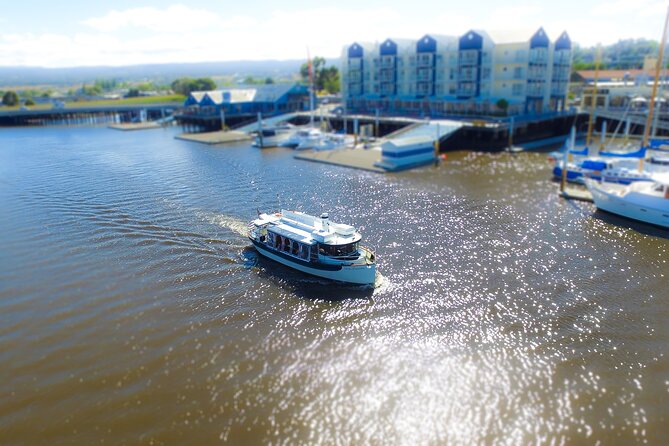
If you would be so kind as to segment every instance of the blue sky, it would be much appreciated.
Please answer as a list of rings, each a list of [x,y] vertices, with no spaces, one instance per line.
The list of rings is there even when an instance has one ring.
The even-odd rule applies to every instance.
[[[342,0],[321,3],[290,0],[278,2],[249,0],[245,1],[201,0],[188,1],[118,0],[112,2],[11,0],[0,8],[0,66],[17,65],[32,65],[52,67],[88,65],[118,65],[146,63],[306,58],[307,45],[313,54],[337,58],[343,45],[355,41],[371,41],[394,37],[417,38],[427,33],[459,35],[471,28],[501,30],[512,29],[535,30],[542,25],[552,38],[566,29],[575,42],[585,45],[612,43],[622,38],[641,37],[659,40],[667,6],[666,0],[564,0],[551,2],[524,0],[502,2],[489,0],[451,2],[431,0],[378,1]]]

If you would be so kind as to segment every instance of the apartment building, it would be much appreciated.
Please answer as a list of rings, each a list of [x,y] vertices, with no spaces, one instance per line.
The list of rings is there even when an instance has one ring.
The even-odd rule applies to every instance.
[[[354,43],[344,48],[341,60],[342,93],[348,110],[352,112],[376,112],[431,116],[465,114],[498,115],[507,113],[513,115],[546,113],[565,110],[572,56],[571,41],[567,33],[563,33],[553,42],[541,27],[536,32],[491,32],[472,30],[461,36],[426,35],[417,40],[389,39],[379,43]],[[509,106],[505,111],[498,106],[499,99],[504,99]]]

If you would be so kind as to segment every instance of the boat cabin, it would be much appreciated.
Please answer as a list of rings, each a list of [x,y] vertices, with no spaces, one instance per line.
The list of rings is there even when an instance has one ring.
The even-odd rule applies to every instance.
[[[262,214],[252,223],[257,231],[257,240],[272,250],[306,261],[313,262],[319,261],[319,257],[325,257],[337,260],[353,260],[360,256],[360,244],[361,236],[352,226],[330,222],[327,213],[322,214],[320,218],[297,212],[282,210],[281,214]]]

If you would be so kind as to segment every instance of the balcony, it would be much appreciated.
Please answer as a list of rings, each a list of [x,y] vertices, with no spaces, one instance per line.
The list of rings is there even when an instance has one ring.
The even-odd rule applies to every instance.
[[[395,82],[395,74],[394,70],[382,70],[379,75],[378,77],[381,82]]]
[[[419,83],[416,90],[418,96],[428,96],[432,95],[433,87],[434,86],[430,83]]]
[[[396,88],[394,83],[383,83],[385,84],[381,84],[381,86],[380,91],[382,95],[395,95]]]
[[[473,82],[477,80],[477,78],[478,70],[474,69],[475,68],[471,68],[467,69],[460,69],[458,74],[458,78],[460,81],[469,82]]]
[[[394,68],[395,66],[396,61],[396,57],[394,56],[382,56],[380,60],[380,67],[383,68]]]
[[[570,70],[569,67],[558,66],[554,65],[553,70],[552,76],[553,80],[569,81]]]
[[[416,77],[418,82],[431,82],[433,78],[433,70],[429,69],[419,69],[417,73],[417,77]]]
[[[362,73],[359,71],[355,71],[353,72],[349,72],[348,75],[348,81],[351,83],[358,83],[362,81]]]
[[[434,56],[431,54],[422,54],[418,56],[417,61],[417,66],[420,67],[432,67],[434,64]]]
[[[362,67],[362,59],[360,58],[351,58],[353,59],[348,59],[348,64],[349,70],[360,70]]]
[[[363,94],[363,91],[362,84],[358,83],[350,83],[348,87],[348,95],[351,96],[359,96]]]
[[[458,65],[463,66],[474,66],[479,64],[480,54],[479,50],[461,50],[458,54]]]
[[[476,84],[471,82],[465,82],[463,83],[459,83],[458,86],[456,93],[459,96],[475,96],[476,92]]]
[[[533,67],[528,70],[528,80],[543,80],[546,78],[547,74],[547,70],[544,68],[542,68]]]
[[[532,84],[528,84],[527,91],[527,96],[536,97],[543,97],[545,93],[545,89],[543,84],[539,84],[533,83]]]

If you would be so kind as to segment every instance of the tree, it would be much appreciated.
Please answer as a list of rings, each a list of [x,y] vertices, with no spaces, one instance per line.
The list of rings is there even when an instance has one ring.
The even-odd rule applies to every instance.
[[[194,91],[209,91],[217,89],[216,83],[210,78],[203,78],[193,79],[186,77],[182,78],[179,78],[172,82],[171,87],[174,92],[182,95],[187,96]]]
[[[339,93],[340,89],[340,78],[339,71],[336,67],[332,66],[324,70],[323,75],[323,89],[332,94]]]
[[[34,106],[35,104],[34,100],[31,98],[29,98],[25,100],[24,103],[25,106]]]
[[[326,60],[321,57],[315,57],[312,61],[312,72],[314,84],[314,89],[317,91],[321,91],[325,90],[329,93],[336,93],[340,91],[339,70],[334,66],[326,67]],[[304,63],[300,69],[300,74],[304,82],[310,82],[309,75],[309,67],[308,63]]]
[[[2,103],[7,106],[15,106],[19,104],[19,98],[16,92],[12,91],[8,91],[3,95],[2,99]]]
[[[266,85],[273,84],[275,83],[274,79],[270,77],[267,77],[264,82]]]
[[[137,88],[130,88],[128,92],[126,96],[126,97],[130,98],[135,97],[139,97],[140,93],[140,90]]]
[[[503,99],[499,99],[496,103],[497,108],[498,108],[504,113],[506,113],[508,108],[509,104],[507,100],[502,98]]]

